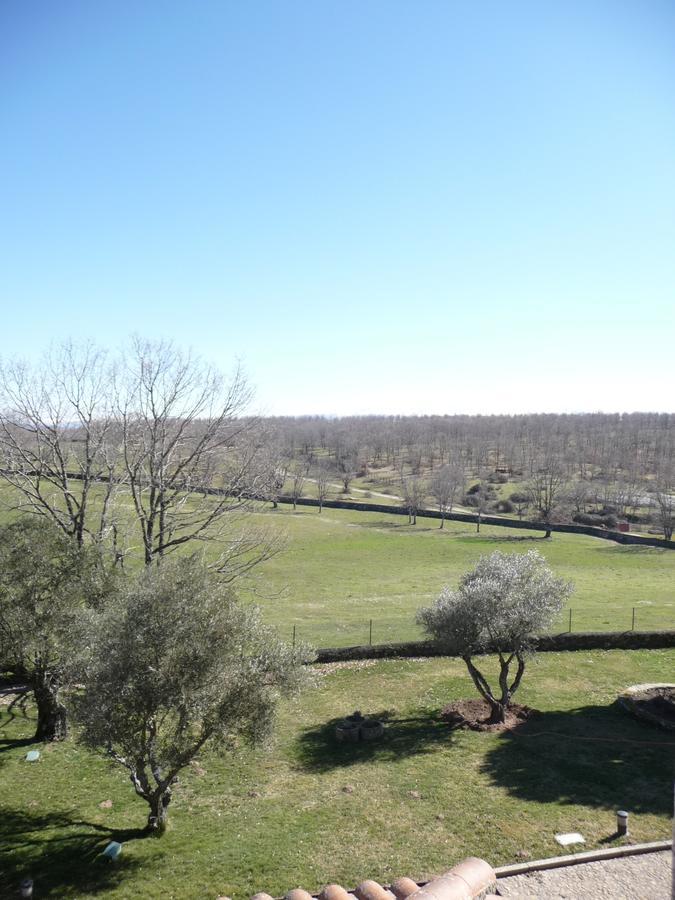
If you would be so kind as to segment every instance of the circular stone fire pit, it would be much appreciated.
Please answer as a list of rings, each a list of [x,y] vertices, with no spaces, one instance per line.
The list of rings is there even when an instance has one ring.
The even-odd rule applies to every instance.
[[[675,684],[640,684],[629,687],[619,695],[618,702],[633,715],[657,725],[665,729],[675,731]]]
[[[348,716],[337,725],[335,729],[335,736],[338,742],[356,742],[360,740],[367,741],[379,740],[384,734],[384,726],[381,721],[374,719],[367,719],[358,710]]]

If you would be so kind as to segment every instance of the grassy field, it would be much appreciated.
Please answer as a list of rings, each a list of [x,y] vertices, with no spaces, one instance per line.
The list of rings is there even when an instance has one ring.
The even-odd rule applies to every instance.
[[[234,758],[206,754],[182,776],[171,810],[171,828],[163,839],[144,838],[139,831],[147,814],[121,769],[72,742],[45,746],[37,764],[24,761],[34,722],[19,718],[0,729],[0,771],[3,787],[0,803],[0,896],[13,896],[22,877],[33,876],[38,897],[213,898],[223,894],[239,900],[261,889],[279,896],[298,883],[314,891],[333,879],[351,887],[367,876],[386,882],[403,873],[422,879],[447,868],[468,854],[477,854],[496,864],[558,854],[555,832],[580,830],[589,848],[612,843],[616,808],[631,812],[631,840],[642,841],[668,838],[674,736],[634,720],[613,704],[617,691],[634,682],[670,680],[675,670],[675,651],[606,652],[541,655],[526,674],[519,700],[542,711],[519,731],[499,735],[452,731],[438,719],[438,711],[449,700],[474,694],[463,664],[454,660],[387,661],[324,667],[317,688],[283,708],[275,744],[266,751],[240,751]],[[333,721],[358,707],[366,713],[384,713],[388,721],[386,738],[378,744],[337,745],[332,738]],[[108,863],[99,854],[111,838],[125,843],[119,863]]]
[[[575,582],[576,590],[570,601],[573,630],[631,628],[632,610],[636,609],[636,628],[675,627],[675,551],[621,545],[588,536],[555,534],[551,540],[543,540],[541,533],[482,526],[478,535],[472,525],[448,521],[441,532],[437,520],[419,518],[417,526],[408,526],[407,517],[347,510],[299,508],[281,507],[276,510],[267,509],[253,517],[256,524],[284,532],[288,538],[286,551],[263,565],[255,575],[253,595],[269,619],[289,637],[295,624],[297,636],[322,647],[368,642],[369,622],[373,618],[373,642],[419,637],[414,621],[415,609],[436,597],[444,584],[452,584],[482,555],[496,550],[522,552],[534,547],[544,555],[558,574]],[[565,612],[556,627],[569,628],[569,614]]]
[[[284,637],[291,638],[295,626],[297,639],[319,646],[340,646],[369,642],[371,618],[373,642],[414,639],[422,635],[414,620],[416,608],[435,599],[444,584],[453,584],[482,555],[493,551],[522,552],[537,547],[558,574],[575,582],[576,589],[570,600],[573,630],[629,630],[635,608],[635,628],[675,627],[675,550],[622,545],[589,536],[554,533],[552,540],[543,540],[542,533],[482,525],[478,535],[473,524],[447,521],[441,531],[438,520],[419,517],[417,526],[407,525],[407,516],[325,508],[321,515],[316,508],[281,505],[275,510],[266,505],[250,517],[250,524],[285,537],[286,550],[256,569],[247,584],[240,583],[241,592],[262,606],[267,621],[280,627]],[[139,545],[129,497],[120,499],[122,545]],[[13,496],[7,487],[0,485],[0,521],[9,519]],[[565,611],[552,630],[569,629],[569,610]],[[139,552],[128,558],[127,567],[141,566]],[[219,552],[217,546],[206,544],[206,554],[212,558]]]

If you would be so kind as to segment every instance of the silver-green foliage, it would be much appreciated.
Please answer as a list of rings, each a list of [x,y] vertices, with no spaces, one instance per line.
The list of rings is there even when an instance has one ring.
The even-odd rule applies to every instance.
[[[113,573],[105,569],[96,548],[80,546],[55,525],[40,517],[25,515],[16,522],[0,528],[0,665],[18,672],[32,691],[38,715],[36,740],[63,739],[67,733],[66,708],[61,698],[61,689],[71,673],[80,647],[79,637],[88,617],[114,589]]]
[[[505,710],[519,685],[524,671],[526,654],[532,650],[532,636],[546,628],[560,611],[573,589],[571,584],[554,575],[544,559],[535,549],[524,554],[495,552],[480,558],[475,568],[463,576],[456,591],[444,586],[438,599],[432,606],[418,610],[418,619],[430,637],[445,651],[463,657],[478,690],[490,704],[495,720],[501,721]],[[482,653],[498,653],[500,665],[500,693],[494,692],[472,659]],[[509,668],[515,659],[518,667],[515,679],[509,680]]]
[[[149,827],[163,831],[172,788],[180,771],[207,745],[230,748],[241,738],[257,744],[270,734],[279,697],[294,693],[308,680],[301,653],[280,642],[273,629],[263,625],[255,607],[239,605],[230,588],[212,578],[197,559],[191,558],[148,569],[127,585],[118,598],[100,615],[88,650],[89,662],[83,675],[84,689],[78,707],[84,743],[103,750],[128,769],[135,792],[150,805]]]

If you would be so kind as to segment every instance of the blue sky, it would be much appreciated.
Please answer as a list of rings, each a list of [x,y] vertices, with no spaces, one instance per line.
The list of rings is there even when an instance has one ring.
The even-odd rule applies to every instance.
[[[3,311],[0,354],[35,356],[53,340],[89,337],[114,348],[131,333],[173,338],[227,369],[239,357],[257,388],[257,407],[270,414],[429,413],[672,409],[675,301],[675,6],[666,0],[561,0],[557,2],[223,2],[106,2],[4,0],[0,8],[0,299]]]

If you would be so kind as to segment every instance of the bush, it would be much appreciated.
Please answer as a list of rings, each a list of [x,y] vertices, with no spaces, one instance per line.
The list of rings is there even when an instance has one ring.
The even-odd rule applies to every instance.
[[[496,506],[496,510],[501,513],[513,513],[515,509],[514,504],[509,500],[500,500]]]
[[[617,528],[617,517],[609,513],[608,515],[579,513],[573,517],[573,521],[579,524],[587,525],[597,527],[605,527],[611,529]]]
[[[487,479],[487,481],[493,484],[504,484],[508,482],[508,474],[495,472],[490,474]]]

